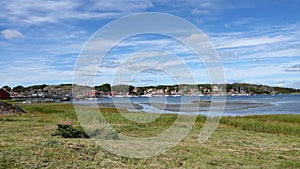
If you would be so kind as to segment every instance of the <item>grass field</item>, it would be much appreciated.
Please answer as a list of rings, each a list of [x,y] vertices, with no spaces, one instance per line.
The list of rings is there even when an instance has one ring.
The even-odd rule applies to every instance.
[[[0,116],[0,168],[94,168],[273,168],[300,168],[300,115],[273,115],[238,117],[223,117],[217,129],[209,140],[202,144],[198,142],[199,133],[205,120],[204,116],[198,116],[197,120],[187,137],[183,140],[175,147],[164,153],[157,156],[141,159],[128,158],[117,156],[101,148],[89,139],[77,138],[66,138],[51,135],[57,130],[57,124],[63,121],[71,120],[74,125],[78,125],[77,117],[72,105],[60,103],[38,103],[34,104],[18,104],[28,113],[21,115]],[[130,121],[123,117],[113,108],[103,108],[102,111],[107,121],[111,123],[117,131],[131,136],[140,137],[145,137],[155,135],[162,132],[172,124],[177,117],[176,115],[163,115],[151,123],[141,124]]]

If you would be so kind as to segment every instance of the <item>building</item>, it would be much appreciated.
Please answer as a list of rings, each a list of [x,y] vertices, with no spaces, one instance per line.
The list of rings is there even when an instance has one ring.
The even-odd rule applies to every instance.
[[[0,89],[0,100],[9,99],[10,97],[9,91],[8,93],[5,89]]]

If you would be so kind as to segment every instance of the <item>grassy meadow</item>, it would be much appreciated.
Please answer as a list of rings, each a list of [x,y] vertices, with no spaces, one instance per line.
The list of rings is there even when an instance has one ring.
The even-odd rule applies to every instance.
[[[218,127],[209,140],[202,144],[198,142],[199,133],[206,118],[199,115],[189,135],[175,147],[166,152],[156,156],[140,159],[121,157],[106,151],[95,144],[92,140],[84,138],[64,138],[60,136],[53,136],[57,128],[57,124],[66,121],[72,121],[75,126],[79,124],[77,117],[72,104],[56,103],[44,103],[24,104],[13,102],[23,108],[28,113],[20,115],[14,115],[0,116],[0,169],[9,168],[273,168],[300,168],[300,115],[272,115],[237,117],[223,117]],[[177,115],[162,115],[153,122],[143,124],[130,121],[123,117],[113,108],[102,108],[101,111],[108,122],[112,124],[117,131],[130,136],[139,137],[144,137],[153,136],[164,131],[176,120]]]

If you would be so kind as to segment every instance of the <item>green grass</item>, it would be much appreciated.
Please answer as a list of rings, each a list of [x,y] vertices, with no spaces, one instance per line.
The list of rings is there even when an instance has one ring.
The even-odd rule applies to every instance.
[[[243,130],[261,132],[265,133],[282,134],[289,135],[300,136],[300,120],[299,115],[264,115],[264,116],[232,117],[224,117],[221,119],[221,123],[226,125],[235,127]]]
[[[22,107],[28,113],[21,115],[0,116],[0,169],[9,168],[300,168],[300,137],[299,133],[300,119],[300,115],[274,115],[258,116],[236,117],[223,117],[219,126],[208,141],[202,144],[198,143],[198,137],[205,119],[203,116],[198,116],[194,126],[188,136],[175,147],[157,156],[141,159],[135,159],[117,156],[105,150],[98,146],[90,139],[78,138],[64,138],[60,136],[51,136],[57,130],[57,124],[63,121],[72,120],[75,125],[79,125],[76,114],[72,105],[57,103],[49,103],[25,104],[15,103]],[[117,131],[127,135],[138,137],[144,137],[153,136],[162,132],[171,126],[176,119],[178,115],[163,115],[149,123],[141,123],[133,122],[125,118],[115,109],[110,108],[100,109],[106,119]],[[134,116],[138,118],[144,118],[143,114],[140,116]],[[122,112],[130,114],[123,109]]]

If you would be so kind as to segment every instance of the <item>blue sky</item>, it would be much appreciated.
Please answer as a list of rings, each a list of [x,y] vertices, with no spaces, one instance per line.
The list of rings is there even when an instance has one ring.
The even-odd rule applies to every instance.
[[[242,82],[278,86],[300,88],[300,0],[267,0],[263,1],[255,0],[250,1],[226,0],[197,0],[193,1],[177,0],[173,1],[165,0],[141,0],[117,1],[101,0],[97,1],[85,0],[66,0],[62,1],[44,0],[1,0],[0,5],[0,52],[1,62],[0,75],[1,79],[0,86],[9,85],[8,86],[41,84],[45,83],[49,84],[72,83],[74,68],[79,54],[84,44],[95,31],[112,21],[126,15],[145,12],[160,12],[172,14],[183,18],[195,25],[208,36],[219,54],[222,62],[227,83]],[[182,45],[171,39],[150,35],[136,37],[132,37],[125,40],[112,49],[99,67],[97,83],[116,82],[120,81],[137,85],[175,84],[174,77],[162,71],[159,63],[167,59],[173,67],[175,61],[182,62],[177,56],[182,56],[194,75],[197,82],[208,84],[209,80],[202,64],[195,61],[191,53],[186,51]],[[143,70],[134,77],[126,80],[126,75],[116,75],[112,73],[125,62],[140,68],[145,63],[153,65],[153,69]],[[174,70],[173,75],[185,77],[178,66]],[[149,48],[154,50],[145,54],[145,49]],[[130,62],[130,57],[134,58],[135,62]],[[115,75],[115,79],[110,78]]]

